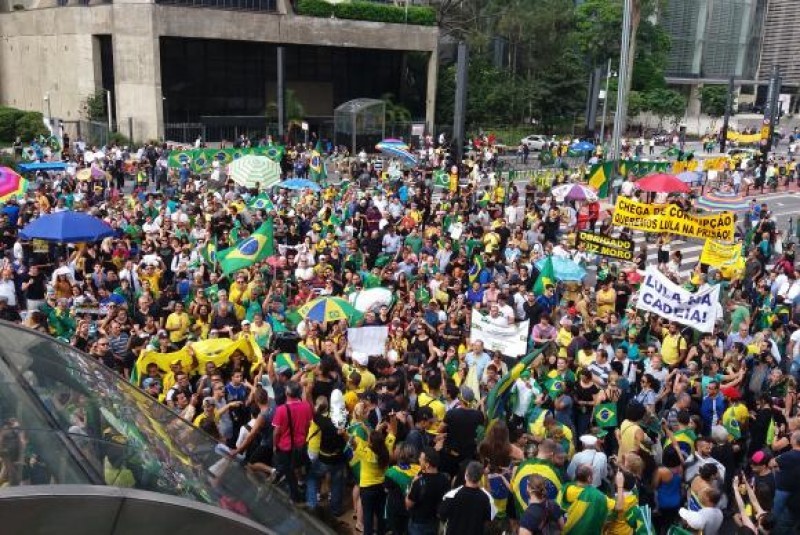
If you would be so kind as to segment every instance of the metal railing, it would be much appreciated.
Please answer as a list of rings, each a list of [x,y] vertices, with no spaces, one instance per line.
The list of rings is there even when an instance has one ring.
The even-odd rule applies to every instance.
[[[277,0],[155,0],[159,4],[185,7],[208,8],[227,10],[256,11],[269,12],[277,12]]]

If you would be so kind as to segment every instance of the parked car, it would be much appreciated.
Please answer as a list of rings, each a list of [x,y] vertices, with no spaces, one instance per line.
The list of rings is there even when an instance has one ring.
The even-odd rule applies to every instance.
[[[546,136],[542,135],[538,135],[534,134],[522,138],[521,143],[525,145],[532,151],[540,151],[544,149],[550,142],[550,141]]]

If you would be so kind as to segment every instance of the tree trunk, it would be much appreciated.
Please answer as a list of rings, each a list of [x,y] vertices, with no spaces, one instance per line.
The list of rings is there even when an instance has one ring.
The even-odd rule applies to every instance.
[[[626,78],[626,95],[630,95],[632,82],[633,68],[635,62],[636,48],[636,38],[641,19],[642,0],[632,0],[631,25],[631,31],[629,49],[629,53],[628,70]],[[624,107],[622,111],[621,134],[624,136],[627,130],[628,117],[627,114],[627,108],[628,104],[626,99],[623,105]]]

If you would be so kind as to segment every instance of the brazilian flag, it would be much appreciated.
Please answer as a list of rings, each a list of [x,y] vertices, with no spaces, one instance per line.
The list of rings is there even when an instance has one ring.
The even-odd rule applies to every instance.
[[[611,180],[613,173],[614,161],[610,162],[605,162],[593,165],[589,172],[588,185],[597,190],[599,198],[604,198],[608,197]]]
[[[232,161],[232,155],[230,150],[225,149],[221,149],[214,152],[213,158],[221,164],[219,165],[226,165]]]
[[[482,255],[476,255],[474,258],[473,263],[469,270],[468,274],[470,285],[479,279],[478,278],[485,265]]]
[[[255,210],[259,210],[270,211],[276,209],[272,201],[269,196],[265,193],[261,193],[256,197],[248,204],[248,208]]]
[[[320,357],[308,348],[303,342],[298,343],[297,350],[298,358],[306,362],[311,365],[317,365],[320,361]]]
[[[543,264],[539,275],[536,280],[533,290],[536,295],[543,295],[545,291],[546,286],[551,285],[555,285],[556,280],[552,258],[552,256],[547,256]]]
[[[520,513],[524,512],[527,507],[529,502],[528,483],[529,478],[534,475],[539,475],[544,478],[547,498],[553,500],[557,498],[562,489],[562,481],[557,467],[548,461],[541,459],[534,458],[528,459],[521,463],[517,469],[511,482],[511,488],[516,502],[517,508]]]
[[[582,486],[571,483],[565,487],[561,498],[562,506],[567,512],[567,519],[561,534],[578,535],[595,535],[600,533],[613,507],[613,502],[603,493],[592,485]]]
[[[694,451],[694,447],[697,436],[692,429],[687,428],[685,429],[681,429],[673,433],[673,437],[681,451],[686,456],[691,455]],[[665,448],[668,447],[672,444],[672,439],[667,439],[665,443]]]
[[[449,189],[450,185],[450,180],[449,176],[446,171],[440,169],[434,171],[432,176],[433,180],[433,187],[438,188]]]
[[[309,177],[314,180],[318,181],[327,178],[327,173],[325,164],[322,153],[323,152],[321,140],[318,140],[315,148],[311,153],[311,157],[309,161]]]
[[[271,218],[264,223],[249,237],[241,241],[234,246],[224,250],[217,252],[216,258],[224,274],[229,274],[238,270],[246,268],[274,254],[274,247],[273,226]]]
[[[281,162],[285,152],[285,148],[281,145],[277,145],[270,143],[266,148],[264,154],[269,158],[274,161],[279,163]]]
[[[290,353],[278,353],[275,358],[275,369],[278,370],[285,368],[289,368],[292,372],[296,372],[298,368],[297,363],[294,359]]]
[[[210,163],[206,155],[203,151],[198,151],[197,157],[193,160],[193,168],[195,172],[200,172],[204,171],[208,166],[209,168]]]
[[[217,261],[216,255],[217,253],[217,239],[218,238],[214,237],[213,241],[209,241],[206,246],[201,249],[201,255],[206,263],[210,266],[215,268]]]
[[[735,404],[728,407],[723,414],[722,423],[725,428],[734,440],[737,440],[741,438],[741,432],[740,423],[736,417],[736,406]]]
[[[554,400],[564,392],[566,384],[566,380],[562,375],[557,375],[554,377],[549,377],[544,380],[544,385],[549,397]]]
[[[616,402],[608,402],[604,403],[601,403],[595,406],[593,413],[593,417],[598,426],[602,428],[611,428],[616,427],[618,423],[617,406]]]
[[[509,373],[499,379],[495,386],[488,394],[486,401],[486,412],[487,422],[491,425],[494,420],[504,417],[507,403],[510,399],[510,395],[512,387],[516,381],[544,348],[542,348],[528,354],[517,362],[509,371]]]

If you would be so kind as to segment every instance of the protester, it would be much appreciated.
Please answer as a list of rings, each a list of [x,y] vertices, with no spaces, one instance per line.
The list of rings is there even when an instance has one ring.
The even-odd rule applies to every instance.
[[[556,142],[543,150],[567,169],[506,172],[489,138],[472,140],[467,159],[457,163],[430,135],[416,165],[332,147],[327,155],[317,143],[280,146],[244,137],[235,151],[277,151],[285,173],[310,179],[310,187],[253,189],[238,186],[224,164],[204,169],[194,151],[147,145],[139,155],[120,146],[62,155],[72,167],[114,172],[86,182],[68,174],[31,176],[31,191],[5,203],[0,216],[0,316],[68,341],[231,448],[232,457],[264,474],[316,514],[364,533],[477,533],[666,533],[671,529],[702,529],[705,535],[726,530],[737,507],[739,524],[755,533],[795,533],[800,507],[796,455],[800,449],[798,288],[793,244],[783,238],[769,204],[754,203],[739,219],[741,229],[715,244],[732,243],[733,260],[693,266],[682,257],[677,238],[703,249],[704,239],[671,234],[684,231],[677,217],[659,231],[616,225],[621,212],[607,197],[583,201],[553,195],[558,182],[584,187],[597,169],[569,159],[568,146]],[[18,230],[38,217],[67,207],[105,219],[116,234],[97,243],[53,245],[21,239]],[[667,169],[666,157],[645,158],[645,138],[625,145],[631,168]],[[628,203],[644,200],[632,171],[624,173],[610,193]],[[696,195],[659,193],[656,198],[695,215]],[[752,173],[738,169],[717,174],[731,192]],[[670,311],[682,298],[707,316],[680,316]],[[115,458],[109,467],[135,480],[140,471]],[[603,237],[599,250],[583,239],[589,234]],[[529,159],[524,144],[517,157]]]

